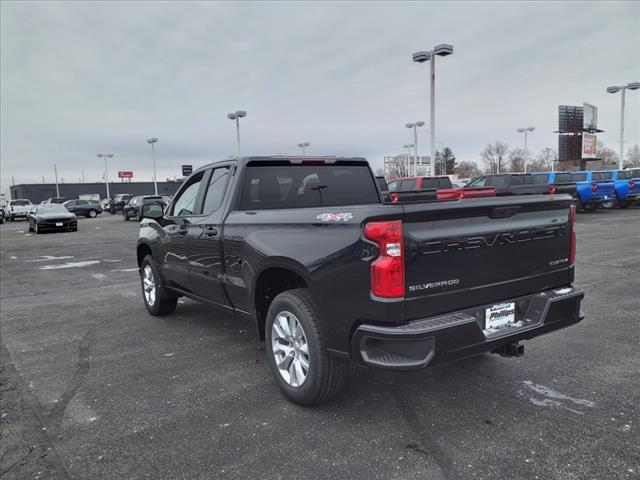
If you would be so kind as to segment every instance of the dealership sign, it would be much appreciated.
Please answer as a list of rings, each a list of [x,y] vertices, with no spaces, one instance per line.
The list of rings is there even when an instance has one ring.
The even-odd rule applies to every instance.
[[[129,178],[129,179],[133,177],[133,171],[118,171],[118,177],[121,178]]]
[[[193,166],[191,165],[182,165],[182,175],[185,177],[191,175],[191,174],[193,171]]]
[[[595,134],[586,132],[582,132],[582,159],[588,159],[597,158],[596,150],[597,148],[597,138]]]

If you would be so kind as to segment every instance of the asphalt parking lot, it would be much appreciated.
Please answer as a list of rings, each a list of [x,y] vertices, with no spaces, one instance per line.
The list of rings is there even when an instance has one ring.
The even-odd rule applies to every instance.
[[[0,473],[1,478],[115,479],[312,478],[401,479],[640,479],[640,207],[578,215],[577,284],[586,290],[583,322],[572,328],[526,342],[526,356],[515,359],[492,355],[409,374],[353,369],[347,389],[337,401],[315,408],[302,408],[285,401],[279,393],[250,326],[185,298],[174,315],[160,319],[149,316],[142,303],[135,259],[137,224],[106,213],[96,219],[80,219],[78,233],[29,234],[26,221],[0,225],[1,255],[2,431]]]

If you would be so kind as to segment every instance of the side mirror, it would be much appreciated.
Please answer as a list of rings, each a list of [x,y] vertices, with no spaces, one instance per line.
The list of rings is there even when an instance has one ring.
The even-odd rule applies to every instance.
[[[157,204],[150,204],[148,205],[144,205],[142,211],[142,218],[159,219],[163,217],[164,213],[162,206]]]

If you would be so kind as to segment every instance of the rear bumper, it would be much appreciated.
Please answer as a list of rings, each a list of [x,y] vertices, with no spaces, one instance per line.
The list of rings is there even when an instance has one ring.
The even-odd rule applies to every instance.
[[[431,365],[459,360],[499,349],[509,344],[534,337],[578,323],[583,319],[579,308],[585,292],[574,288],[552,289],[538,294],[508,300],[516,303],[516,324],[493,332],[485,331],[483,313],[490,304],[445,315],[423,319],[399,326],[390,326],[367,324],[360,325],[353,334],[351,343],[353,360],[359,364],[372,367],[396,370],[415,370]]]

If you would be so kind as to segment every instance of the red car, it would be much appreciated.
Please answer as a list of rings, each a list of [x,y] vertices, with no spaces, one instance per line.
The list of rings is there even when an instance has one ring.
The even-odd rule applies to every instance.
[[[431,198],[415,198],[418,200],[425,200],[429,199],[442,200],[456,200],[462,198],[467,198],[488,197],[495,196],[495,188],[491,187],[481,188],[454,188],[448,176],[431,177],[425,176],[419,176],[417,177],[408,177],[396,179],[388,184],[389,190],[389,196],[392,203],[398,202],[405,191],[409,195],[413,196],[420,193],[429,193]]]

